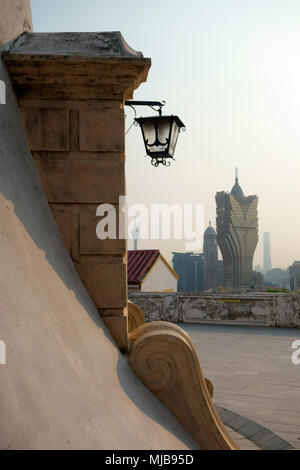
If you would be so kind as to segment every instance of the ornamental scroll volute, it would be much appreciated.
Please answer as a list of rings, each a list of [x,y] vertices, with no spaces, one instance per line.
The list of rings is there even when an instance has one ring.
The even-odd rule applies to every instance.
[[[130,349],[128,355],[128,361],[134,371],[139,378],[172,412],[200,446],[204,449],[211,450],[235,450],[239,448],[226,429],[217,413],[211,400],[212,390],[202,373],[198,357],[190,338],[181,328],[174,324],[166,322],[159,321],[141,325],[129,334]]]
[[[137,328],[138,327],[146,323],[146,321],[143,313],[140,307],[136,304],[128,300],[128,331],[130,332]]]

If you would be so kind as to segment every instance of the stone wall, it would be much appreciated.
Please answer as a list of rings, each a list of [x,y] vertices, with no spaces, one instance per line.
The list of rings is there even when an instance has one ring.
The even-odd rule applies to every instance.
[[[210,294],[180,293],[131,293],[129,296],[130,300],[140,306],[147,320],[152,321],[161,320],[174,322],[239,324],[263,326],[292,327],[296,327],[300,328],[300,295],[276,294],[265,294],[252,293],[239,295],[235,294]]]
[[[126,240],[121,238],[100,240],[95,233],[99,219],[96,208],[101,204],[108,204],[118,216],[123,208],[119,203],[119,197],[126,195],[125,168],[124,102],[142,82],[146,80],[151,61],[129,47],[119,32],[76,33],[26,33],[4,49],[2,56],[7,67],[19,104],[28,142],[50,206],[67,249],[83,282],[110,332],[120,348],[125,351],[128,345],[127,314],[127,275]]]

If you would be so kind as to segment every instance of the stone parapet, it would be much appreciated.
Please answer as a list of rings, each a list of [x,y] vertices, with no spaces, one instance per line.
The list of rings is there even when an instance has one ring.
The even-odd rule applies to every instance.
[[[244,294],[240,295],[234,294],[209,294],[211,295],[192,293],[130,293],[129,298],[141,308],[147,321],[161,321],[200,323],[209,323],[264,326],[279,327],[300,328],[300,295],[278,294]]]

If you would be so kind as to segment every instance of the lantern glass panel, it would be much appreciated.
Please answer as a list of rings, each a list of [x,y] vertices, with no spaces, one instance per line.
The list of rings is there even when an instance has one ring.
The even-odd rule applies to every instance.
[[[151,144],[152,143],[155,141],[155,123],[153,119],[153,121],[148,119],[146,121],[146,119],[142,121],[141,120],[141,124],[143,132],[146,145],[147,145],[147,143]]]
[[[160,117],[158,123],[157,121],[158,129],[158,138],[159,142],[163,145],[158,146],[161,148],[157,151],[164,151],[168,149],[170,131],[171,121],[167,118]]]
[[[179,116],[154,116],[152,117],[145,117],[135,118],[135,120],[141,127],[147,154],[152,158],[159,159],[158,164],[161,163],[166,164],[164,159],[173,158],[180,130],[184,125],[178,117]]]
[[[170,120],[163,117],[155,117],[152,119],[148,119],[143,122],[143,127],[145,142],[147,146],[147,150],[151,153],[164,152],[168,149],[168,141],[170,129]]]
[[[169,151],[169,153],[173,158],[175,150],[180,129],[180,127],[177,121],[174,120],[172,124],[172,128],[171,133]]]

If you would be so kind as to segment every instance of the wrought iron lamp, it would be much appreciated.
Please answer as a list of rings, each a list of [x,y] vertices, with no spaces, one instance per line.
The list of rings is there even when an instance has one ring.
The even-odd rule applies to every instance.
[[[151,158],[151,162],[153,166],[158,167],[160,163],[166,166],[170,166],[170,159],[174,160],[174,154],[178,138],[179,132],[185,130],[185,126],[179,118],[178,116],[163,116],[161,109],[164,106],[165,102],[150,101],[126,101],[125,105],[132,107],[135,113],[134,124],[141,127],[143,139],[147,155]],[[137,118],[136,115],[135,106],[148,106],[158,112],[158,116],[144,117]]]

